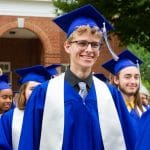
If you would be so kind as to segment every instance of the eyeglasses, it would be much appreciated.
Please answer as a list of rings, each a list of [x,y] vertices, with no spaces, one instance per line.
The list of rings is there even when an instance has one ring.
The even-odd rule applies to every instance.
[[[76,41],[69,42],[71,43],[75,43],[81,48],[86,49],[89,45],[90,44],[92,49],[95,50],[99,50],[101,46],[101,43],[99,42],[89,42],[85,40],[80,40]]]

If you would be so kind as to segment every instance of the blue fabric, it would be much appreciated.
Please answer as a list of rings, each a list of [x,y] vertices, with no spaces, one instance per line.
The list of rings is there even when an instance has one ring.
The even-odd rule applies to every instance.
[[[141,118],[140,117],[137,113],[135,109],[133,109],[130,111],[130,115],[134,118],[137,119]]]
[[[1,116],[0,121],[0,150],[13,150],[12,147],[12,121],[14,109],[12,109],[8,111]]]
[[[52,65],[45,67],[47,71],[48,71],[51,76],[57,75],[58,73],[57,69],[55,68],[62,66],[59,64],[52,64]]]
[[[119,71],[120,73],[120,70],[124,69],[124,68],[132,66],[137,67],[137,64],[135,64],[130,60],[128,59],[125,59],[118,61],[117,64],[114,69],[116,75]]]
[[[149,109],[145,112],[144,112],[140,120],[139,137],[137,141],[136,147],[135,150],[150,150],[150,109]]]
[[[81,98],[75,89],[71,87],[71,85],[65,81],[65,96],[64,100],[65,108],[65,124],[64,129],[63,150],[104,150],[103,145],[100,128],[99,122],[99,118],[97,108],[97,102],[95,92],[95,88],[93,84],[92,87],[88,95],[85,100],[86,105],[83,104]],[[27,104],[24,117],[23,130],[22,129],[21,140],[19,146],[19,150],[39,150],[40,139],[43,113],[45,98],[47,87],[47,82],[35,88]],[[133,150],[135,145],[136,137],[136,133],[133,126],[131,119],[124,103],[122,97],[117,89],[112,86],[109,86],[111,92],[116,106],[121,123],[127,148],[127,150]],[[109,105],[108,110],[109,112]]]
[[[146,110],[150,109],[150,106],[148,105],[144,106],[146,105],[143,105]]]
[[[88,26],[93,27],[96,26],[100,28],[98,29],[102,29],[103,27],[103,23],[105,23],[107,31],[113,30],[114,29],[104,16],[97,11],[92,5],[89,4],[74,10],[61,16],[59,16],[53,20],[60,28],[66,32],[68,38],[70,35],[70,34],[80,26],[85,25],[90,25]]]
[[[4,82],[0,82],[0,90],[11,89],[11,88],[8,83]]]
[[[102,81],[105,82],[109,82],[109,79],[102,73],[97,73],[95,74],[93,75]]]
[[[141,118],[140,117],[137,113],[135,109],[132,109],[129,114],[131,115],[129,116],[131,116],[134,127],[136,130],[137,137],[139,134],[139,126]]]
[[[0,90],[9,89],[11,89],[10,85],[8,84],[9,80],[8,82],[8,76],[5,74],[4,74],[0,76]]]
[[[23,84],[27,82],[32,81],[41,82],[39,83],[45,82],[45,81],[50,79],[50,75],[48,71],[41,65],[37,65],[35,66],[29,67],[17,69],[15,71],[21,78],[19,81],[20,84]]]
[[[127,67],[133,66],[135,67],[139,67],[137,66],[143,63],[142,60],[141,60],[131,52],[127,49],[125,50],[118,55],[119,59],[117,61],[113,59],[112,59],[108,61],[101,65],[104,67],[104,68],[110,72],[115,75],[121,71],[123,69]]]
[[[126,149],[128,150],[132,150],[134,149],[137,138],[138,134],[137,136],[137,131],[138,129],[136,128],[137,126],[136,122],[133,119],[129,113],[120,92],[116,89],[117,88],[109,84],[107,84],[113,97],[115,105],[116,105],[116,109],[117,109],[120,120],[122,127],[124,135],[124,136],[126,143]]]
[[[75,19],[76,20],[72,22],[68,30],[68,33],[66,34],[70,35],[70,34],[74,32],[72,31],[74,31],[80,26],[86,25],[84,26],[89,25],[92,29],[94,27],[98,27],[98,26],[94,20],[87,17],[82,17],[80,16],[79,18]]]

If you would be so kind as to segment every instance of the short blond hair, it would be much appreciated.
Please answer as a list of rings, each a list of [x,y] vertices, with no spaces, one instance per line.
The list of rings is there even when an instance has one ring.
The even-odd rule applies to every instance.
[[[92,33],[91,34],[96,36],[96,37],[100,38],[101,41],[103,38],[102,33],[98,27],[96,27],[96,26],[91,28],[89,25],[83,25],[78,27],[77,28],[74,32],[73,30],[73,33],[68,37],[67,41],[70,42],[72,41],[75,35],[81,35],[86,32]]]

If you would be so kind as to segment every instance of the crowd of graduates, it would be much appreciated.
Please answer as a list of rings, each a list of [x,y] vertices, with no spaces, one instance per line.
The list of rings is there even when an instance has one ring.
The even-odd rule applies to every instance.
[[[57,69],[60,65],[54,64],[46,67],[39,65],[16,69],[15,72],[21,78],[17,81],[20,85],[19,91],[13,93],[13,88],[9,83],[7,76],[1,70],[0,77],[0,150],[62,150],[108,150],[112,149],[117,150],[146,150],[150,149],[150,144],[149,140],[150,134],[150,104],[149,106],[150,96],[149,91],[142,85],[141,76],[139,67],[143,62],[128,49],[123,50],[120,54],[116,55],[117,60],[114,59],[108,60],[102,65],[112,76],[111,80],[100,73],[92,74],[92,68],[98,57],[101,46],[101,42],[106,30],[108,31],[112,29],[108,21],[91,5],[87,5],[57,18],[53,21],[67,33],[67,39],[64,45],[65,50],[70,56],[70,63],[67,69],[64,73],[58,73]],[[77,85],[81,81],[86,83],[87,93],[84,98],[79,95],[80,88]],[[109,47],[110,51],[112,52],[111,48]]]
[[[9,82],[7,75],[3,74],[1,74],[0,79],[0,115],[2,115],[1,120],[1,131],[4,131],[4,135],[5,133],[8,143],[12,143],[11,145],[14,150],[17,150],[20,136],[19,136],[21,131],[24,112],[25,107],[28,100],[31,94],[35,87],[44,82],[50,79],[56,75],[57,75],[57,71],[55,67],[57,67],[60,65],[52,65],[45,67],[41,65],[38,65],[34,66],[23,68],[16,69],[15,72],[20,78],[17,82],[20,86],[20,88],[18,92],[14,91]],[[7,144],[5,148],[5,146],[0,148],[2,149],[9,149],[8,145]]]

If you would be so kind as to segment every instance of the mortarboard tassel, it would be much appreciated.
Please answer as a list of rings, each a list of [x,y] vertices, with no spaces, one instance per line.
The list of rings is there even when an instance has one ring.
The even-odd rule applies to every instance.
[[[104,21],[102,30],[105,41],[109,51],[110,51],[111,54],[114,60],[117,61],[119,58],[114,52],[111,47],[108,40],[106,28],[105,23]]]

